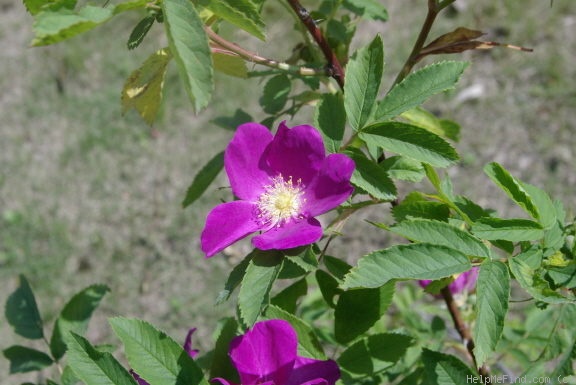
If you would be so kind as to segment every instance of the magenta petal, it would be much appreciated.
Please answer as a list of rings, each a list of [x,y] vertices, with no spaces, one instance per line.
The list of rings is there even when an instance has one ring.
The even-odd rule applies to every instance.
[[[140,377],[134,370],[130,369],[129,372],[139,385],[149,385],[149,383]]]
[[[280,173],[285,179],[292,177],[296,182],[299,178],[304,185],[308,184],[316,174],[320,168],[325,155],[324,147],[321,136],[315,128],[311,126],[305,125],[296,126],[290,129],[282,121],[273,140],[263,156],[266,162],[275,173]]]
[[[316,216],[324,213],[336,207],[346,200],[353,193],[353,188],[350,184],[350,179],[355,167],[354,163],[348,156],[341,154],[331,154],[324,160],[318,176],[306,190],[306,197],[307,213],[312,216]]]
[[[309,218],[296,221],[288,222],[279,227],[274,227],[264,233],[253,238],[252,242],[255,247],[262,250],[277,249],[282,250],[310,244],[318,241],[323,234],[320,222],[314,218]]]
[[[474,267],[471,269],[461,274],[448,286],[452,294],[456,294],[461,293],[465,291],[470,292],[475,287],[479,271],[479,267]]]
[[[255,219],[256,206],[253,203],[244,201],[236,201],[222,204],[221,204],[212,209],[208,215],[204,229],[201,235],[201,250],[206,253],[206,257],[210,257],[242,238],[260,229],[260,226]]]
[[[317,384],[334,385],[336,381],[340,378],[340,371],[336,362],[332,360],[327,360],[323,361],[304,357],[297,357],[295,364],[287,385],[313,385]]]
[[[243,335],[232,340],[230,351],[230,357],[239,374],[242,385],[252,385],[272,382],[276,385],[286,385],[293,367],[297,351],[297,335],[289,323],[283,320],[269,320],[256,323],[253,328]]]
[[[196,349],[192,349],[192,336],[193,334],[196,330],[196,328],[190,328],[188,332],[185,339],[185,344],[184,342],[183,348],[188,354],[191,358],[194,358],[200,352]]]
[[[210,382],[214,383],[216,381],[220,382],[220,384],[225,385],[237,385],[223,378],[218,377],[210,380]]]
[[[270,184],[270,177],[268,168],[262,160],[262,155],[269,144],[273,141],[273,136],[266,127],[257,123],[247,123],[239,126],[232,140],[227,147],[224,156],[224,162],[226,171],[234,194],[238,197],[245,200],[255,201],[263,190],[263,186]]]

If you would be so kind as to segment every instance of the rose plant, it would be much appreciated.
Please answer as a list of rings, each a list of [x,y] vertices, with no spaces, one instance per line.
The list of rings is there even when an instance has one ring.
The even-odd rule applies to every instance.
[[[103,347],[93,346],[84,336],[90,317],[109,289],[102,285],[90,286],[74,296],[56,319],[49,340],[32,289],[24,276],[6,303],[6,320],[22,338],[45,341],[46,349],[15,344],[3,350],[13,373],[45,370],[51,377],[45,384],[107,384],[192,385],[214,383],[226,385],[445,384],[485,383],[494,378],[524,378],[542,376],[567,380],[574,375],[576,336],[571,331],[576,320],[576,226],[561,202],[553,200],[544,190],[520,180],[496,162],[485,165],[486,176],[525,213],[521,218],[506,218],[457,192],[444,169],[460,161],[453,144],[459,138],[459,125],[425,110],[421,104],[434,95],[455,87],[468,63],[449,59],[418,68],[418,63],[428,56],[499,47],[507,44],[479,40],[481,32],[466,28],[447,31],[434,39],[429,38],[435,20],[457,0],[427,0],[427,15],[413,48],[388,92],[379,93],[384,69],[384,47],[379,35],[351,54],[350,47],[357,25],[367,20],[383,22],[389,17],[384,5],[376,0],[283,1],[303,35],[288,63],[264,57],[225,38],[219,27],[226,24],[265,40],[264,10],[277,6],[262,0],[215,1],[207,0],[131,0],[98,6],[66,1],[23,0],[34,20],[35,45],[53,44],[82,33],[130,11],[144,15],[128,36],[128,48],[136,49],[154,24],[163,24],[169,47],[159,48],[129,77],[122,91],[122,108],[135,110],[150,124],[159,110],[168,62],[176,63],[182,84],[197,112],[209,104],[216,70],[243,78],[266,78],[260,103],[265,117],[259,120],[244,111],[225,120],[235,132],[231,141],[196,174],[184,199],[187,208],[205,192],[224,168],[232,191],[223,202],[208,210],[204,230],[190,233],[200,243],[197,264],[251,235],[252,250],[233,268],[216,302],[230,304],[233,312],[218,325],[212,350],[198,353],[190,345],[190,332],[184,348],[151,324],[139,319],[116,317],[108,321],[121,342],[127,364]],[[347,218],[367,209],[382,219],[364,223],[365,228],[396,236],[394,243],[361,256],[332,244],[333,239],[346,233]],[[314,117],[305,124],[291,123],[309,107],[314,107]],[[512,292],[525,299],[517,313],[511,313]],[[425,295],[421,288],[406,281],[419,282],[443,301]],[[266,67],[249,73],[246,63]],[[453,298],[466,290],[465,305]],[[48,368],[56,366],[61,369],[55,378]],[[427,185],[411,184],[425,180]]]

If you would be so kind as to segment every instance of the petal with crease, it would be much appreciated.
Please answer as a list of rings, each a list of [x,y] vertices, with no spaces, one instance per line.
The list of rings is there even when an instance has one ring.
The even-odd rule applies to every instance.
[[[232,140],[226,148],[224,156],[224,165],[234,194],[241,199],[255,201],[260,194],[264,191],[264,186],[270,184],[270,170],[263,160],[262,155],[267,147],[273,141],[273,136],[266,127],[257,123],[247,123],[239,126]]]
[[[274,227],[264,233],[253,238],[252,241],[253,245],[259,249],[264,250],[277,249],[279,250],[288,249],[313,243],[319,240],[323,233],[320,222],[314,218],[310,218],[286,223],[279,227]]]
[[[201,235],[201,247],[207,258],[210,257],[242,238],[261,229],[255,217],[256,208],[254,203],[243,201],[235,201],[218,205],[210,211],[206,220],[206,224]]]
[[[321,136],[315,128],[311,126],[305,125],[296,126],[290,129],[282,121],[274,138],[269,147],[265,150],[264,157],[265,161],[276,174],[280,173],[285,178],[292,177],[295,181],[300,179],[304,185],[308,184],[317,173],[321,166],[325,156],[325,151]]]
[[[319,384],[334,385],[336,381],[340,378],[340,371],[336,362],[332,360],[327,360],[323,361],[304,357],[297,357],[295,364],[287,385],[314,385]]]
[[[316,216],[324,213],[336,207],[346,200],[353,193],[353,188],[350,183],[350,179],[355,167],[354,163],[348,156],[341,154],[330,154],[324,161],[318,175],[306,190],[306,202],[307,214],[311,216]]]
[[[297,335],[288,322],[283,320],[270,320],[256,323],[251,330],[231,341],[230,356],[238,372],[243,385],[259,384],[270,382],[276,385],[286,385],[296,359],[297,347]]]

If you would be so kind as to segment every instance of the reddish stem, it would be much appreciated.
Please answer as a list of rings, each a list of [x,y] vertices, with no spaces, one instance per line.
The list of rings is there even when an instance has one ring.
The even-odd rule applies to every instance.
[[[312,18],[307,10],[302,6],[298,0],[288,0],[289,4],[303,24],[304,24],[311,35],[320,48],[328,63],[330,75],[334,78],[343,90],[344,84],[344,70],[334,51],[332,49],[325,38],[322,32],[318,27],[316,23]]]
[[[453,297],[450,290],[447,285],[441,291],[442,296],[446,304],[456,329],[458,332],[467,350],[469,356],[477,370],[483,380],[489,377],[489,372],[485,365],[478,367],[476,358],[474,352],[474,348],[475,346],[473,338],[467,325],[462,318],[460,310]]]

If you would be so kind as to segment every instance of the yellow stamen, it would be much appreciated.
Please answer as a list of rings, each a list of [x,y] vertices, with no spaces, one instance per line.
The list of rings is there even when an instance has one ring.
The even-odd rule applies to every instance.
[[[281,174],[276,177],[272,178],[272,184],[265,186],[265,192],[260,195],[257,204],[259,211],[259,218],[266,224],[273,226],[280,226],[288,220],[292,218],[296,219],[300,216],[302,205],[305,201],[302,197],[303,191],[303,187],[300,179],[296,181],[295,186],[291,176],[286,181]]]

